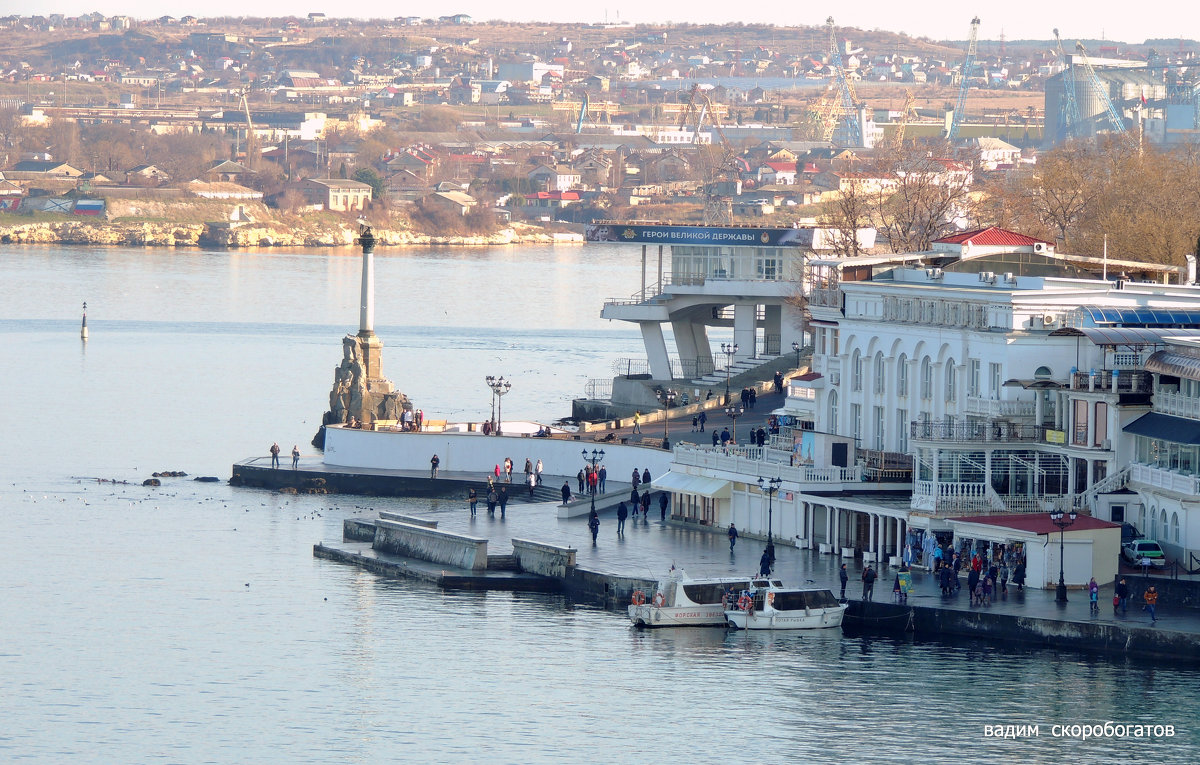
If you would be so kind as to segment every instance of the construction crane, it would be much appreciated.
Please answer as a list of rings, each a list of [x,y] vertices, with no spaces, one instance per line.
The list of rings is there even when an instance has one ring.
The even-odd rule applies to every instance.
[[[901,113],[900,119],[893,134],[893,140],[896,146],[902,145],[905,137],[906,128],[910,118],[914,114],[913,106],[915,102],[915,97],[911,90],[905,89],[905,101]]]
[[[978,16],[972,18],[968,45],[960,73],[960,88],[956,104],[948,130],[948,139],[952,141],[956,139],[961,125],[964,119],[969,80],[969,76],[976,56],[978,31],[980,20]]]
[[[1067,57],[1062,46],[1059,30],[1055,28],[1053,32],[1055,38],[1057,51],[1064,67],[1062,80],[1063,92],[1063,98],[1060,104],[1058,126],[1058,132],[1055,143],[1060,143],[1074,136],[1080,122],[1080,117],[1076,97],[1075,73],[1072,63]]]
[[[584,121],[587,115],[590,104],[589,96],[585,91],[582,95],[582,102],[576,126],[575,133],[580,134],[584,125]]]
[[[248,98],[249,86],[247,85],[240,90],[240,100],[244,113],[246,125],[246,164],[247,168],[253,170],[253,152],[256,142],[250,112],[248,105]]]
[[[702,181],[702,191],[704,200],[703,219],[705,225],[730,225],[732,221],[731,196],[721,186],[725,183],[736,183],[739,166],[742,161],[728,140],[717,118],[717,112],[710,98],[698,85],[694,85],[690,93],[688,102],[680,117],[680,127],[695,124],[689,143],[697,147],[696,155]],[[720,144],[721,159],[714,163],[709,153],[712,149],[699,146],[698,139],[705,118],[709,118]]]
[[[1113,132],[1120,134],[1125,132],[1126,128],[1123,120],[1117,111],[1113,103],[1108,89],[1096,73],[1087,56],[1086,50],[1081,42],[1076,42],[1077,56],[1084,71],[1087,83],[1094,97],[1098,98],[1104,109],[1104,114],[1111,126]]]
[[[833,17],[829,16],[826,21],[829,39],[830,57],[835,71],[838,106],[833,113],[837,116],[830,116],[835,126],[839,118],[846,121],[848,138],[853,146],[863,146],[861,125],[857,122],[856,105],[857,100],[851,83],[846,74],[841,53],[836,41],[836,29]],[[832,136],[833,128],[827,128],[828,135],[825,140]]]

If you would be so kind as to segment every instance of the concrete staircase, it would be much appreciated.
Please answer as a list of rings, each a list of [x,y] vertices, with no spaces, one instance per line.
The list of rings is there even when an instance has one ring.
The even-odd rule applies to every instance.
[[[728,379],[735,379],[744,374],[751,373],[760,368],[774,363],[781,356],[777,355],[760,355],[754,358],[745,358],[734,361],[728,370]],[[724,385],[727,379],[726,368],[720,368],[702,377],[690,380],[690,384],[699,387],[707,387],[716,388]],[[765,379],[770,379],[770,375],[766,375]]]

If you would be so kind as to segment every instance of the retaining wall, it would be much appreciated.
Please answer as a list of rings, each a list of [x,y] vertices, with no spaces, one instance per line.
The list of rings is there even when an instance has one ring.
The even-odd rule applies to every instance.
[[[531,541],[512,538],[513,554],[519,570],[531,573],[560,578],[565,577],[568,569],[575,566],[577,549],[557,546]]]
[[[407,524],[421,526],[434,529],[438,528],[438,522],[436,521],[398,513],[387,511],[378,511],[379,518]]]
[[[472,570],[485,570],[487,566],[487,539],[471,537],[381,518],[375,522],[376,532],[373,544],[374,549],[390,553]]]
[[[348,518],[343,521],[343,541],[373,542],[376,534],[376,529],[374,521],[357,518]]]

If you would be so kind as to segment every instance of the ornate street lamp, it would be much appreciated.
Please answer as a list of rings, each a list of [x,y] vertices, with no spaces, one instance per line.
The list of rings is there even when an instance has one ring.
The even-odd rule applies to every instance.
[[[796,354],[796,368],[799,369],[800,367],[801,350],[801,346],[799,342],[793,341],[791,345],[793,350]]]
[[[757,481],[761,493],[764,492],[768,495],[768,538],[766,548],[770,564],[773,568],[775,561],[775,552],[773,542],[773,497],[779,490],[782,483],[782,479],[778,477],[770,479],[766,481],[760,476]]]
[[[730,402],[730,380],[732,359],[739,349],[738,343],[721,343],[721,350],[726,356],[726,383],[724,404],[728,405]]]
[[[502,396],[511,390],[512,385],[510,381],[506,381],[502,375],[498,378],[489,375],[485,379],[486,384],[490,387],[493,393],[493,416],[494,432],[497,436],[502,434]]]
[[[725,407],[725,412],[729,418],[733,420],[733,429],[732,438],[735,444],[737,443],[736,434],[736,424],[737,418],[741,416],[745,411],[743,407],[739,406]]]
[[[1077,512],[1073,509],[1064,517],[1064,513],[1060,510],[1051,511],[1049,515],[1051,522],[1060,529],[1060,566],[1059,579],[1056,591],[1056,603],[1063,604],[1067,603],[1067,593],[1064,574],[1064,545],[1065,529],[1073,525],[1077,518]]]
[[[677,393],[675,390],[667,389],[664,393],[665,402],[663,423],[664,425],[663,448],[670,449],[669,434],[669,424],[670,414],[669,410],[674,406]]]
[[[605,451],[593,449],[590,454],[585,448],[581,453],[585,463],[590,463],[592,474],[596,473],[598,464],[602,461],[605,455]],[[595,499],[596,489],[598,485],[598,481],[595,483],[591,483],[589,487],[589,492],[591,499],[591,512],[595,513]]]

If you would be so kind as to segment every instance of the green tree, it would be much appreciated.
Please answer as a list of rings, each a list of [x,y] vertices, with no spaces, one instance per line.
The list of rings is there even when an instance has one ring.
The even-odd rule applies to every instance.
[[[373,199],[380,200],[384,197],[384,181],[374,169],[367,167],[362,167],[354,172],[352,179],[371,186],[373,194]]]

